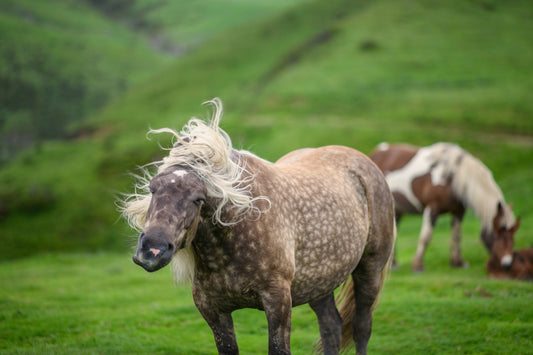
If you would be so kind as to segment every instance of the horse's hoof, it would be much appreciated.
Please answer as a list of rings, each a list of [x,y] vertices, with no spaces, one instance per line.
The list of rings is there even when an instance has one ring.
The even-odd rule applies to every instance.
[[[469,263],[461,260],[462,261],[450,261],[450,265],[455,268],[461,268],[465,269],[469,268]]]
[[[390,266],[390,270],[399,270],[400,268],[399,264],[395,263],[392,263]]]
[[[412,272],[415,273],[420,273],[424,272],[424,268],[423,264],[412,263]]]

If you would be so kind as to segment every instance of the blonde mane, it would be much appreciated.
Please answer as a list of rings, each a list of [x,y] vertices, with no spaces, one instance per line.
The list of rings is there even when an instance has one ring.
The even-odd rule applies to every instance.
[[[135,192],[126,196],[120,208],[128,223],[135,229],[142,230],[145,223],[146,215],[151,199],[149,188],[149,182],[156,174],[150,173],[149,167],[156,166],[158,174],[170,167],[177,165],[186,166],[192,169],[205,184],[208,198],[214,198],[217,202],[213,217],[214,221],[223,225],[229,225],[237,223],[247,216],[258,216],[262,212],[253,204],[259,199],[269,201],[265,196],[253,197],[251,191],[254,176],[246,170],[243,163],[237,158],[238,154],[233,154],[232,142],[228,134],[219,127],[223,110],[221,100],[216,98],[204,103],[211,104],[214,108],[212,119],[207,123],[194,117],[178,132],[169,128],[150,130],[149,133],[171,133],[177,141],[169,151],[169,154],[160,161],[151,163],[142,168],[143,175],[136,175],[137,182],[135,186]],[[231,212],[229,220],[223,220],[222,210],[229,207]]]
[[[459,147],[453,144],[454,149],[461,152],[459,163],[453,173],[452,188],[456,196],[460,196],[464,204],[472,209],[475,215],[480,219],[483,228],[489,231],[493,231],[493,219],[496,215],[499,201],[504,209],[504,218],[501,223],[508,228],[512,227],[515,223],[515,217],[512,211],[506,203],[502,191],[496,183],[491,172],[481,161]],[[459,154],[454,157],[458,158]]]

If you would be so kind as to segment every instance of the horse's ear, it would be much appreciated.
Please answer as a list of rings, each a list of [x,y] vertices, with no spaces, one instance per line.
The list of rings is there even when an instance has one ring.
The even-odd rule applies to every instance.
[[[498,200],[497,206],[497,210],[496,214],[493,219],[493,230],[496,235],[499,231],[500,227],[500,220],[503,216],[504,212],[502,203],[499,201]]]
[[[500,214],[498,213],[493,219],[493,231],[494,235],[498,236],[499,226],[499,221],[500,219],[498,215]]]
[[[512,228],[513,233],[517,233],[516,232],[520,226],[521,222],[521,218],[519,216],[516,220],[515,224]]]

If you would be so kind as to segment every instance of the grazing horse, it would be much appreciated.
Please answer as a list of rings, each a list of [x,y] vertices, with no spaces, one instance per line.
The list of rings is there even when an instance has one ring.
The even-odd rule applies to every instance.
[[[490,257],[487,262],[486,267],[489,277],[493,278],[510,279],[516,279],[520,280],[533,281],[533,248],[529,248],[513,251],[514,245],[514,236],[520,225],[520,218],[518,218],[515,225],[507,230],[506,227],[494,226],[500,229],[495,238],[492,248]],[[497,213],[501,213],[500,209]]]
[[[413,271],[424,271],[423,256],[431,239],[436,221],[439,215],[446,213],[452,213],[452,237],[450,263],[454,267],[467,267],[462,257],[460,245],[461,237],[461,225],[466,208],[471,208],[482,224],[481,238],[490,254],[495,234],[494,226],[510,229],[515,223],[515,218],[510,206],[506,205],[503,194],[494,180],[490,171],[482,162],[455,144],[447,143],[438,143],[425,147],[417,147],[405,144],[390,145],[382,142],[371,154],[371,158],[384,173],[395,200],[396,224],[404,214],[423,214],[423,220],[416,253],[412,262]],[[502,213],[497,213],[500,205]]]
[[[245,151],[233,149],[230,138],[219,126],[222,110],[220,99],[209,101],[214,107],[214,114],[209,124],[193,117],[180,133],[169,129],[155,130],[173,134],[177,141],[163,160],[152,164],[157,167],[157,175],[139,177],[137,192],[124,200],[123,212],[131,225],[141,231],[133,261],[151,273],[173,261],[175,279],[191,279],[193,299],[200,312],[212,330],[219,354],[238,354],[231,312],[242,308],[264,309],[268,324],[269,354],[290,354],[291,307],[308,303],[318,317],[322,348],[326,354],[335,354],[354,340],[358,354],[365,354],[371,331],[373,310],[385,277],[395,238],[393,199],[383,174],[371,160],[361,153],[350,148],[337,146],[297,150],[272,163]],[[344,296],[337,311],[333,292],[344,281]]]

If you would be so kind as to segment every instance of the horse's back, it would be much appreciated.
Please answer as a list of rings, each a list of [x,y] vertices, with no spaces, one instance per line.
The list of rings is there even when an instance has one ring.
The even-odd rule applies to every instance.
[[[374,163],[364,154],[355,149],[343,146],[337,146],[333,145],[316,148],[305,148],[293,151],[287,154],[276,161],[275,165],[290,165],[296,167],[300,167],[312,169],[319,166],[323,168],[328,168],[336,170],[343,167],[348,169],[353,168],[362,168],[369,167],[373,169]],[[313,174],[311,169],[310,173]]]
[[[319,180],[326,179],[334,184],[336,178],[340,178],[351,184],[351,187],[364,193],[365,197],[373,199],[378,197],[386,199],[390,197],[390,191],[382,172],[371,159],[364,154],[355,149],[343,146],[326,146],[318,148],[306,148],[297,150],[289,153],[278,160],[274,165],[288,171],[292,170],[297,174],[302,175]]]
[[[406,165],[418,151],[420,147],[408,144],[392,144],[382,143],[373,150],[370,155],[371,160],[385,173],[399,169]]]
[[[341,180],[350,185],[351,188],[364,194],[365,198],[375,199],[379,198],[382,203],[392,199],[387,183],[381,171],[371,159],[364,154],[355,149],[343,146],[327,146],[318,148],[305,148],[291,152],[279,159],[274,165],[287,172],[293,170],[295,175],[323,181],[329,185],[333,185]]]

